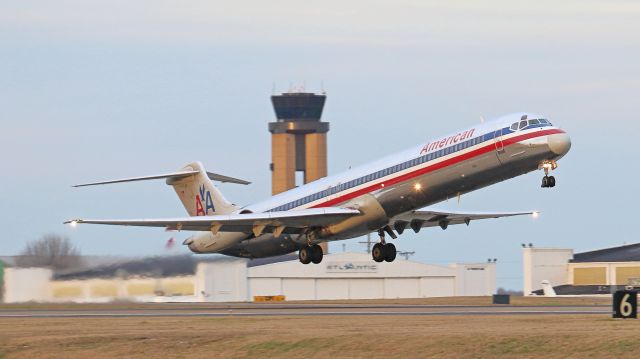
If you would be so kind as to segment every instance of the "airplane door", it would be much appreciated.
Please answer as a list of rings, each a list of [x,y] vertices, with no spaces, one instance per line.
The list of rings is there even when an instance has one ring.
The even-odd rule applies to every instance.
[[[494,144],[497,156],[499,161],[502,163],[504,158],[505,152],[505,150],[503,140],[503,132],[502,128],[498,128],[500,129],[497,129],[494,135]]]

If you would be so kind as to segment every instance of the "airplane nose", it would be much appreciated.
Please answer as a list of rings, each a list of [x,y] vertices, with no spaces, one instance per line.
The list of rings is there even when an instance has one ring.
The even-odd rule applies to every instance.
[[[564,156],[567,152],[568,153],[571,147],[571,140],[568,134],[564,133],[559,134],[555,134],[551,135],[547,138],[549,148],[552,152],[560,156]]]

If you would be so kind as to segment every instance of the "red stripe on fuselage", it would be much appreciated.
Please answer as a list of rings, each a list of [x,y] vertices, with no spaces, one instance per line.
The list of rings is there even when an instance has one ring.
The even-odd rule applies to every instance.
[[[445,168],[496,150],[496,143],[494,137],[493,142],[480,148],[459,155],[429,166],[407,173],[383,181],[340,196],[322,203],[309,207],[312,208],[329,207],[377,190],[406,181],[419,176]],[[566,133],[562,130],[556,128],[547,130],[532,132],[512,137],[502,141],[504,147],[506,147],[528,139],[555,134]]]

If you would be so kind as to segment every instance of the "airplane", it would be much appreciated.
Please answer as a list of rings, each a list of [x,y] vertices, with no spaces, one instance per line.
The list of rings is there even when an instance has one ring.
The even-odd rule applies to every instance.
[[[219,253],[230,256],[253,258],[275,256],[297,251],[301,264],[320,263],[324,253],[318,243],[347,239],[377,232],[380,238],[371,251],[375,262],[393,262],[397,253],[395,246],[385,240],[386,235],[394,239],[408,228],[417,233],[423,228],[440,226],[444,231],[449,225],[466,224],[476,220],[524,215],[537,216],[536,212],[471,213],[436,210],[428,206],[537,170],[544,170],[542,188],[554,188],[557,180],[548,174],[557,168],[557,161],[567,154],[571,147],[571,140],[566,132],[552,124],[546,117],[529,113],[515,113],[443,136],[404,151],[338,174],[323,178],[273,196],[263,201],[242,207],[228,202],[212,181],[245,184],[250,182],[206,171],[200,162],[193,162],[172,173],[81,184],[77,187],[165,178],[167,184],[173,187],[189,216],[179,218],[116,220],[75,219],[64,222],[73,226],[84,223],[95,224],[158,227],[181,231],[197,231],[183,242],[194,253]]]

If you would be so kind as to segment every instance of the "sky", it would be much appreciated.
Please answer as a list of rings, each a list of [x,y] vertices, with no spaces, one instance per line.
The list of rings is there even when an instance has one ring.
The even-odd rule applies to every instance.
[[[160,229],[96,226],[69,228],[61,223],[70,218],[143,218],[181,216],[185,213],[173,191],[161,181],[74,189],[70,185],[89,181],[170,172],[193,160],[201,160],[208,170],[250,180],[251,186],[219,185],[227,198],[243,206],[270,196],[270,141],[267,124],[275,119],[269,96],[295,88],[328,93],[323,120],[332,123],[327,143],[330,175],[499,115],[519,111],[541,113],[570,134],[574,146],[554,174],[559,185],[551,190],[540,188],[541,172],[535,172],[437,205],[439,209],[478,211],[539,210],[541,218],[513,218],[475,222],[467,226],[426,230],[417,235],[405,232],[395,243],[399,250],[416,252],[412,260],[437,264],[498,260],[498,287],[522,289],[521,242],[541,247],[565,247],[583,251],[636,242],[635,223],[639,150],[634,146],[638,123],[640,80],[640,3],[633,1],[342,1],[137,1],[0,1],[0,226],[5,229],[0,244],[0,255],[18,254],[27,243],[51,232],[69,236],[84,254],[140,256],[168,254],[164,244],[172,235],[180,243],[189,233],[167,233]],[[361,238],[331,244],[330,251],[365,251]],[[171,253],[188,253],[188,249],[179,245]]]

